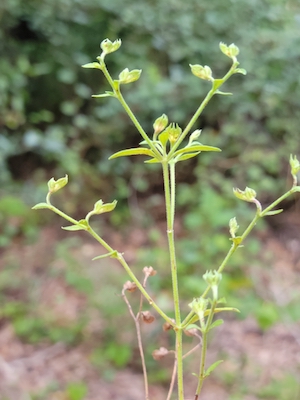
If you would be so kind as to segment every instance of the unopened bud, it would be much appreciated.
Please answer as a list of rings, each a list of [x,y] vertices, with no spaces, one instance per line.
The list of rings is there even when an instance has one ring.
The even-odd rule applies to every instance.
[[[127,84],[138,80],[140,77],[142,70],[137,70],[137,69],[129,71],[128,67],[127,69],[126,67],[119,75],[119,83],[122,84]]]
[[[213,81],[212,72],[211,68],[208,66],[203,66],[198,64],[194,65],[191,65],[190,63],[191,70],[193,74],[199,78],[204,80]]]
[[[113,42],[112,42],[108,39],[106,39],[101,42],[100,46],[103,51],[104,55],[114,52],[120,48],[121,44],[121,39],[118,39]]]
[[[229,222],[229,231],[232,238],[235,238],[235,235],[239,227],[239,225],[238,225],[235,217],[233,218],[231,218]]]
[[[117,202],[115,199],[112,203],[108,203],[104,204],[102,200],[100,200],[95,203],[94,208],[92,212],[92,214],[100,214],[112,211],[116,206]]]
[[[168,123],[168,118],[164,113],[162,116],[156,119],[153,125],[154,130],[154,134],[156,135],[163,131],[166,127]]]
[[[234,195],[238,198],[245,201],[250,202],[255,202],[256,196],[256,191],[248,187],[246,187],[244,191],[241,190],[237,188],[233,189]]]
[[[220,42],[219,46],[222,53],[231,58],[234,60],[236,60],[236,57],[239,53],[239,48],[233,43],[228,46],[225,43],[221,42]]]
[[[56,192],[65,186],[68,182],[68,175],[64,175],[66,176],[57,180],[57,181],[53,178],[52,178],[48,181],[48,185],[49,193],[51,193],[51,194]]]

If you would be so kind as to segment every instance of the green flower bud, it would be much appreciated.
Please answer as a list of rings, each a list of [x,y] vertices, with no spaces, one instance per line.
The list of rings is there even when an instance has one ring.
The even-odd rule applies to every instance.
[[[229,231],[232,238],[235,238],[235,235],[238,229],[239,229],[239,225],[238,225],[235,217],[231,219],[230,218],[229,225],[229,229],[230,227]]]
[[[212,71],[210,67],[208,66],[204,66],[196,64],[197,65],[191,65],[190,63],[190,67],[193,74],[199,78],[205,80],[211,81],[213,82],[214,80],[212,76]]]
[[[119,83],[121,84],[125,84],[133,82],[138,80],[141,74],[142,70],[138,70],[136,69],[131,71],[130,72],[128,68],[125,68],[119,75]]]
[[[48,185],[49,193],[53,194],[65,186],[68,182],[68,175],[66,175],[66,176],[57,180],[57,181],[53,178],[52,178],[48,181]]]
[[[239,53],[239,48],[233,43],[228,46],[225,43],[221,42],[220,42],[219,46],[222,53],[231,58],[234,60],[236,60],[236,57]]]
[[[121,44],[121,39],[118,39],[113,42],[112,42],[108,39],[106,39],[101,42],[100,46],[103,51],[103,52],[105,55],[116,51],[120,48]]]
[[[189,138],[189,142],[188,145],[191,145],[193,141],[197,140],[199,137],[201,133],[201,130],[194,130],[196,131],[192,132]]]
[[[240,190],[241,189],[235,188],[233,189],[234,195],[238,198],[244,201],[251,202],[256,202],[256,193],[253,189],[246,187],[244,191]]]
[[[289,161],[291,168],[291,173],[294,179],[295,184],[297,184],[297,175],[300,170],[300,164],[296,156],[290,155],[290,159]]]
[[[166,133],[171,144],[173,144],[176,142],[180,135],[182,131],[178,124],[172,123],[165,129],[164,133]]]
[[[153,125],[154,131],[154,135],[157,135],[165,129],[168,123],[168,118],[164,113],[162,116],[156,119]]]
[[[208,285],[212,287],[211,288],[213,293],[213,298],[214,300],[218,300],[218,287],[220,282],[222,278],[222,274],[216,271],[207,271],[203,276],[203,278]]]
[[[117,202],[116,200],[111,203],[108,203],[104,204],[102,200],[100,200],[95,203],[94,208],[92,212],[94,214],[101,214],[103,213],[113,211],[116,206]]]
[[[207,308],[209,302],[208,299],[202,298],[204,297],[200,297],[198,298],[194,298],[192,302],[189,305],[189,306],[197,315],[201,314],[204,318],[204,314]]]

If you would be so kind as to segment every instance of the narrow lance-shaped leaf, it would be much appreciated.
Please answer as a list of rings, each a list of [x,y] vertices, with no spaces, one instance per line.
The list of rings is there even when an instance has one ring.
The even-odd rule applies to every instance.
[[[86,220],[85,219],[81,219],[83,220],[78,221],[78,224],[64,227],[61,228],[68,231],[70,231],[87,230],[89,226]]]
[[[209,376],[218,365],[223,362],[223,360],[219,360],[214,363],[208,368],[207,369],[205,372],[205,377]]]
[[[180,154],[186,153],[206,151],[212,151],[219,152],[222,150],[216,147],[204,145],[190,145],[192,146],[182,148],[182,149],[177,150],[174,154],[175,157]]]
[[[134,148],[130,149],[122,150],[116,153],[109,157],[109,159],[112,159],[125,156],[140,155],[146,155],[151,157],[155,157],[155,156],[152,150],[144,148]]]

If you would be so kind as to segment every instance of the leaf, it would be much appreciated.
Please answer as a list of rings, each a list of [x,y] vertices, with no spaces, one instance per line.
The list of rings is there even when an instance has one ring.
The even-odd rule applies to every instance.
[[[216,147],[204,145],[190,145],[192,146],[185,147],[176,151],[174,154],[174,158],[175,157],[180,154],[183,154],[189,152],[189,153],[193,152],[210,151],[214,151],[219,152],[222,150]]]
[[[202,152],[197,152],[193,153],[189,153],[184,155],[182,155],[176,160],[177,162],[186,160],[194,157],[200,154]]]
[[[155,156],[152,150],[145,148],[132,148],[130,149],[122,150],[116,153],[109,157],[109,159],[112,159],[125,156],[140,155],[147,155],[151,157],[153,157]]]
[[[97,62],[91,62],[93,63],[88,63],[81,66],[84,68],[91,68],[98,69],[102,69],[99,63]]]
[[[228,307],[224,307],[220,308],[216,308],[214,311],[214,313],[217,313],[227,311],[232,311],[240,313],[240,310],[236,309],[238,308]]]
[[[279,214],[284,211],[282,210],[284,209],[277,209],[279,210],[270,211],[264,214],[264,216],[270,216]]]
[[[224,82],[223,79],[215,79],[213,83],[213,90],[217,90],[223,83]]]
[[[195,324],[190,324],[184,329],[187,330],[196,329],[200,331],[202,331],[202,329],[200,328],[201,327]]]
[[[87,230],[89,226],[86,220],[83,219],[83,220],[78,221],[78,224],[73,225],[65,227],[62,227],[62,229],[69,231],[70,231]]]
[[[152,159],[144,161],[146,163],[160,163],[160,161],[156,158],[152,158]]]
[[[230,240],[237,246],[239,246],[242,241],[242,237],[240,236],[232,238],[228,239]]]
[[[51,209],[51,206],[49,204],[45,203],[39,203],[32,207],[33,210],[44,209]]]
[[[219,319],[215,321],[209,326],[208,331],[214,328],[223,324],[225,322],[223,321],[225,320]]]
[[[114,92],[108,91],[107,90],[104,94],[94,95],[92,95],[93,98],[97,98],[110,97],[115,97],[115,96]]]
[[[164,148],[165,148],[167,143],[169,139],[169,132],[170,131],[166,130],[164,131],[160,134],[158,138],[160,143],[161,143]]]
[[[115,251],[113,251],[109,253],[107,253],[103,255],[97,256],[92,259],[92,261],[108,257],[116,258],[117,254],[117,251],[113,250]]]
[[[223,362],[223,360],[219,360],[214,363],[208,368],[207,369],[205,372],[205,377],[208,377],[213,370],[221,363]]]
[[[214,93],[227,96],[229,96],[233,94],[230,92],[223,92],[218,90]]]
[[[238,68],[236,69],[235,69],[234,73],[239,73],[243,75],[246,75],[247,73],[247,71],[243,68]]]

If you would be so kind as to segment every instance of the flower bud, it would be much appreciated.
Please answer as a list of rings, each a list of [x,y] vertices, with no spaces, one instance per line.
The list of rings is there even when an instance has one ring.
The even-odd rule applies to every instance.
[[[238,198],[244,201],[251,202],[255,202],[256,196],[256,192],[252,189],[248,187],[246,187],[244,191],[241,190],[237,188],[233,189],[234,195]]]
[[[229,222],[229,229],[230,227],[229,231],[232,238],[235,238],[235,235],[239,227],[239,225],[238,225],[235,217],[233,218],[231,218]]]
[[[103,52],[105,55],[116,51],[120,48],[121,44],[121,39],[118,39],[113,42],[112,42],[108,39],[106,39],[101,42],[100,46],[103,51]]]
[[[49,193],[53,194],[65,186],[68,182],[68,175],[65,175],[65,177],[61,178],[56,181],[54,180],[56,179],[52,178],[48,181],[48,185]]]
[[[121,84],[125,84],[133,82],[138,80],[141,74],[142,70],[138,70],[136,69],[131,71],[130,72],[128,68],[125,68],[119,75],[119,83]]]
[[[194,75],[201,79],[211,81],[213,82],[214,80],[212,76],[212,71],[210,67],[208,66],[203,66],[198,64],[194,65],[191,65],[190,63],[191,70]]]
[[[178,124],[172,123],[165,129],[164,133],[167,133],[168,137],[169,140],[171,144],[174,144],[176,142],[180,135],[182,131]]]
[[[216,271],[207,271],[203,276],[203,278],[208,285],[212,287],[211,288],[213,293],[213,299],[216,300],[218,299],[218,287],[220,282],[222,278],[222,274]]]
[[[192,132],[189,138],[189,143],[187,144],[191,145],[193,141],[197,140],[201,133],[201,130],[194,130],[196,131]]]
[[[168,118],[164,113],[162,116],[156,119],[153,125],[154,130],[154,134],[156,135],[163,131],[166,127],[168,123]]]
[[[92,214],[101,214],[103,213],[113,211],[116,206],[117,202],[115,199],[112,203],[108,203],[104,204],[102,200],[100,200],[95,203],[94,208],[92,212]]]
[[[228,46],[225,43],[221,42],[220,42],[219,46],[222,53],[231,58],[234,60],[236,60],[236,57],[239,53],[239,48],[233,43]]]
[[[300,164],[296,156],[290,155],[290,159],[289,161],[291,168],[291,173],[295,180],[297,177],[297,175],[300,170]]]

